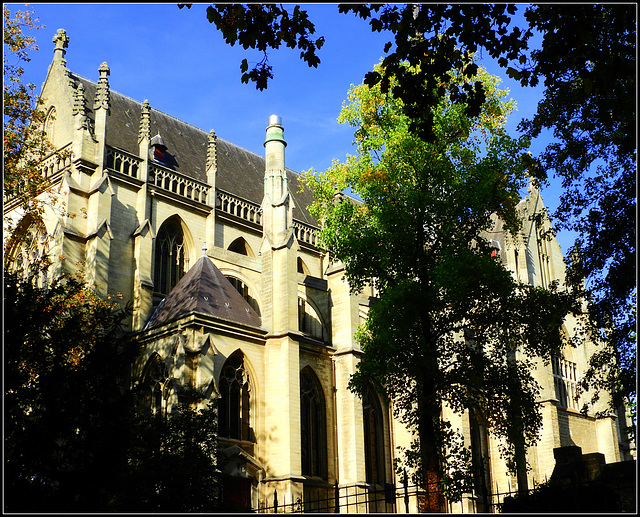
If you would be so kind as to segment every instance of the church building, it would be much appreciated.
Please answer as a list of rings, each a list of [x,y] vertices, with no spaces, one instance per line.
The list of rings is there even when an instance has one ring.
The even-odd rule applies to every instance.
[[[342,265],[330,262],[317,242],[318,221],[309,213],[310,192],[299,192],[298,174],[285,166],[285,125],[278,115],[257,114],[265,119],[264,153],[262,157],[153,108],[147,100],[138,101],[109,89],[110,67],[102,62],[94,80],[78,76],[67,67],[68,36],[61,28],[54,37],[54,55],[42,92],[46,134],[63,159],[53,156],[42,163],[45,176],[54,184],[59,208],[47,207],[43,219],[30,221],[33,240],[13,253],[14,261],[26,260],[35,253],[48,253],[53,261],[51,274],[82,267],[89,282],[105,297],[119,294],[134,307],[126,330],[133,332],[144,350],[133,367],[132,380],[142,391],[154,412],[169,412],[181,390],[190,387],[218,402],[219,467],[225,499],[249,511],[298,502],[307,511],[321,508],[313,501],[353,498],[341,512],[415,512],[415,499],[407,510],[401,492],[403,477],[393,470],[399,447],[408,447],[412,435],[393,416],[393,401],[384,401],[374,389],[361,399],[346,388],[362,354],[353,336],[375,298],[375,292],[350,293]],[[607,402],[582,415],[582,401],[575,398],[577,384],[595,347],[569,348],[549,365],[537,364],[535,378],[542,387],[541,408],[544,420],[540,442],[528,451],[530,487],[550,476],[555,465],[554,448],[576,445],[585,453],[602,453],[608,464],[628,457],[615,413],[596,414]],[[564,277],[564,263],[559,243],[540,238],[550,224],[536,225],[529,216],[545,211],[539,192],[532,187],[520,205],[524,226],[516,239],[497,229],[493,236],[496,252],[516,278],[542,287]],[[512,489],[517,484],[499,454],[496,441],[470,414],[456,415],[445,412],[464,434],[482,474],[478,488],[448,509],[455,512],[491,511],[497,501],[490,495]],[[5,202],[4,217],[19,218],[19,206]],[[571,336],[575,322],[567,320],[564,331]],[[399,487],[396,498],[388,498],[389,486]]]

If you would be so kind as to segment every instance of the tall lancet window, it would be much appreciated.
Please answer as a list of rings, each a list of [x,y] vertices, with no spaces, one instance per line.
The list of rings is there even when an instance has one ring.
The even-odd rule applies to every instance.
[[[327,479],[327,448],[326,425],[326,411],[325,400],[321,386],[316,376],[310,368],[306,368],[300,373],[301,413],[301,437],[302,475]]]
[[[171,394],[171,390],[167,367],[161,357],[155,352],[148,361],[143,372],[141,384],[142,393],[141,391],[143,405],[150,409],[153,414],[158,416],[162,416],[167,414],[169,407],[168,401]]]
[[[184,235],[179,220],[174,219],[170,219],[161,226],[156,239],[155,256],[155,276],[154,280],[156,292],[167,295],[184,274],[186,264],[184,244]]]
[[[38,262],[46,257],[49,252],[49,238],[44,225],[40,220],[28,216],[19,225],[15,235],[9,245],[8,261],[10,270],[15,272],[25,280],[31,281],[40,287],[44,287],[47,281],[46,275],[43,271]]]
[[[488,432],[486,426],[481,423],[480,415],[471,407],[469,410],[470,434],[474,489],[476,497],[476,510],[479,512],[490,512],[491,484],[491,477],[489,449],[489,441]]]
[[[238,352],[231,355],[223,366],[219,384],[220,397],[219,404],[219,436],[236,440],[253,441],[253,435],[250,424],[250,396],[251,388],[248,375],[246,371],[242,354]]]
[[[385,474],[383,420],[383,413],[378,396],[373,387],[370,385],[363,399],[364,428],[366,483],[382,485],[385,481]]]

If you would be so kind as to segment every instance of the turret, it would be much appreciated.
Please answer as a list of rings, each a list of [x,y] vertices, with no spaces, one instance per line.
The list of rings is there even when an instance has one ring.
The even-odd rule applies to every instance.
[[[64,57],[66,53],[66,49],[68,46],[69,38],[68,38],[64,29],[58,29],[57,33],[54,36],[52,41],[55,43],[54,56],[53,63],[61,65],[62,67],[66,67],[66,61]]]
[[[292,224],[292,201],[289,195],[287,175],[285,169],[285,151],[286,144],[283,134],[284,130],[280,116],[272,115],[269,118],[269,124],[266,130],[265,149],[265,167],[263,208],[264,218],[264,232],[272,246],[281,246],[288,240],[288,234]]]

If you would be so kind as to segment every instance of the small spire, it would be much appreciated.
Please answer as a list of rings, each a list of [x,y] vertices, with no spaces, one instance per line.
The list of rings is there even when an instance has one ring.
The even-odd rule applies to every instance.
[[[78,117],[78,123],[77,125],[78,129],[84,128],[87,129],[88,127],[88,120],[86,112],[86,101],[84,93],[84,85],[80,82],[77,87],[75,97],[74,95],[73,115]]]
[[[55,44],[54,55],[54,61],[66,66],[66,61],[64,58],[66,52],[65,50],[68,46],[69,39],[66,35],[66,31],[60,27],[57,31],[52,40]]]
[[[217,137],[214,130],[212,129],[209,134],[207,152],[206,169],[217,168]]]
[[[138,140],[138,143],[145,139],[148,140],[150,139],[150,108],[149,101],[145,100],[142,106]]]
[[[203,253],[202,257],[203,256],[207,256],[207,255],[206,251],[207,253],[206,241],[204,241],[202,249]]]
[[[102,108],[108,110],[110,109],[110,92],[108,78],[110,74],[110,70],[106,62],[103,62],[99,68],[100,77],[98,83],[94,105],[94,109]]]

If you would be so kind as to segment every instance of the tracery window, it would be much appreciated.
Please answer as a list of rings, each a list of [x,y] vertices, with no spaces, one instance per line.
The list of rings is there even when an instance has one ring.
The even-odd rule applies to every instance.
[[[315,374],[307,366],[300,374],[301,441],[302,475],[327,479],[327,447],[326,424],[326,409],[325,400],[321,386]]]
[[[244,359],[241,353],[236,353],[229,357],[222,369],[219,385],[220,396],[219,405],[219,436],[236,440],[255,441],[251,428],[250,421],[251,387],[244,363]]]
[[[158,232],[156,240],[155,255],[155,275],[154,282],[156,291],[164,295],[168,294],[185,273],[186,261],[184,245],[184,235],[179,221],[175,219],[170,219],[163,224]]]
[[[152,413],[159,416],[166,415],[169,409],[169,400],[171,393],[171,388],[169,380],[168,369],[159,354],[154,353],[148,361],[143,372],[141,385],[142,393],[142,402],[144,406],[150,409]]]
[[[369,387],[363,398],[364,431],[365,449],[365,461],[366,479],[367,483],[382,485],[385,481],[385,474],[383,420],[383,415],[378,396],[372,386]]]
[[[18,227],[13,238],[14,242],[10,254],[10,265],[11,270],[17,272],[25,280],[35,281],[39,287],[43,287],[46,281],[46,276],[38,265],[38,261],[45,258],[48,254],[49,250],[49,238],[44,225],[40,220],[25,220]]]
[[[560,407],[580,410],[580,404],[578,394],[578,375],[576,363],[568,360],[561,356],[555,355],[552,358],[552,366],[556,398]]]

